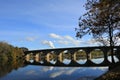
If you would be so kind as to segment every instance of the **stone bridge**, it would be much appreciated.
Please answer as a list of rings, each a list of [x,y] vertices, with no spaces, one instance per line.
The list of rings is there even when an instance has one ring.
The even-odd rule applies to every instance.
[[[111,59],[110,47],[76,47],[74,48],[61,48],[51,49],[35,50],[27,51],[23,52],[25,53],[25,64],[46,66],[50,66],[65,67],[95,67],[110,66],[108,65],[112,64]],[[120,46],[115,46],[114,48],[113,46],[114,52],[114,56],[115,62],[118,62],[119,61],[120,47]],[[97,61],[98,59],[99,61],[99,62]]]

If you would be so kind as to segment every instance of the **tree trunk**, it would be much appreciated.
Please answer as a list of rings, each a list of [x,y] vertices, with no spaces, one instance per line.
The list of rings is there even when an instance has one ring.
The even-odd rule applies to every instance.
[[[114,43],[112,37],[113,39],[113,31],[110,25],[109,26],[109,34],[110,40],[110,44],[111,56],[112,63],[115,63],[114,58],[114,53],[113,46],[114,48]]]

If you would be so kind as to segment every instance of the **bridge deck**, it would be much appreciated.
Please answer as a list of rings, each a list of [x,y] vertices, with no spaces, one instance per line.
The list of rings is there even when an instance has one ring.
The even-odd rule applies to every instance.
[[[78,49],[86,50],[90,50],[99,49],[104,50],[102,49],[110,50],[110,46],[95,46],[93,47],[78,47],[64,48],[59,48],[47,49],[33,50],[26,51],[23,53],[27,54],[32,53],[43,52],[41,51],[45,52],[44,51],[50,52],[48,51],[55,51],[68,50],[80,50]],[[120,46],[114,46],[114,48],[120,48]]]

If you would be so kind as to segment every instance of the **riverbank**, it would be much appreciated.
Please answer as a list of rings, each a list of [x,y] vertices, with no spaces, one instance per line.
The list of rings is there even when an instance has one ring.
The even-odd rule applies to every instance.
[[[108,71],[108,72],[96,79],[94,80],[120,80],[120,63],[118,63],[114,66],[110,66],[112,67],[112,69]]]

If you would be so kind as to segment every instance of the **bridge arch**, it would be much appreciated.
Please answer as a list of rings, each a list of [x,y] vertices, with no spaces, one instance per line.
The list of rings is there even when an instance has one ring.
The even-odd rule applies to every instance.
[[[114,49],[113,56],[113,57],[115,61],[115,62],[119,62],[119,58],[117,57],[116,50],[118,49]],[[111,64],[112,63],[111,56],[111,52],[110,50],[107,52],[108,60]]]
[[[82,49],[78,49],[78,50],[74,52],[73,56],[73,60],[78,63],[81,64],[85,64],[87,60],[86,52]]]
[[[66,65],[68,65],[71,61],[71,54],[69,50],[62,50],[58,56],[60,62]]]
[[[103,56],[104,58],[104,54],[102,50],[100,49],[93,49],[90,53],[91,57],[90,58],[93,63],[97,64],[101,64],[104,60]]]

